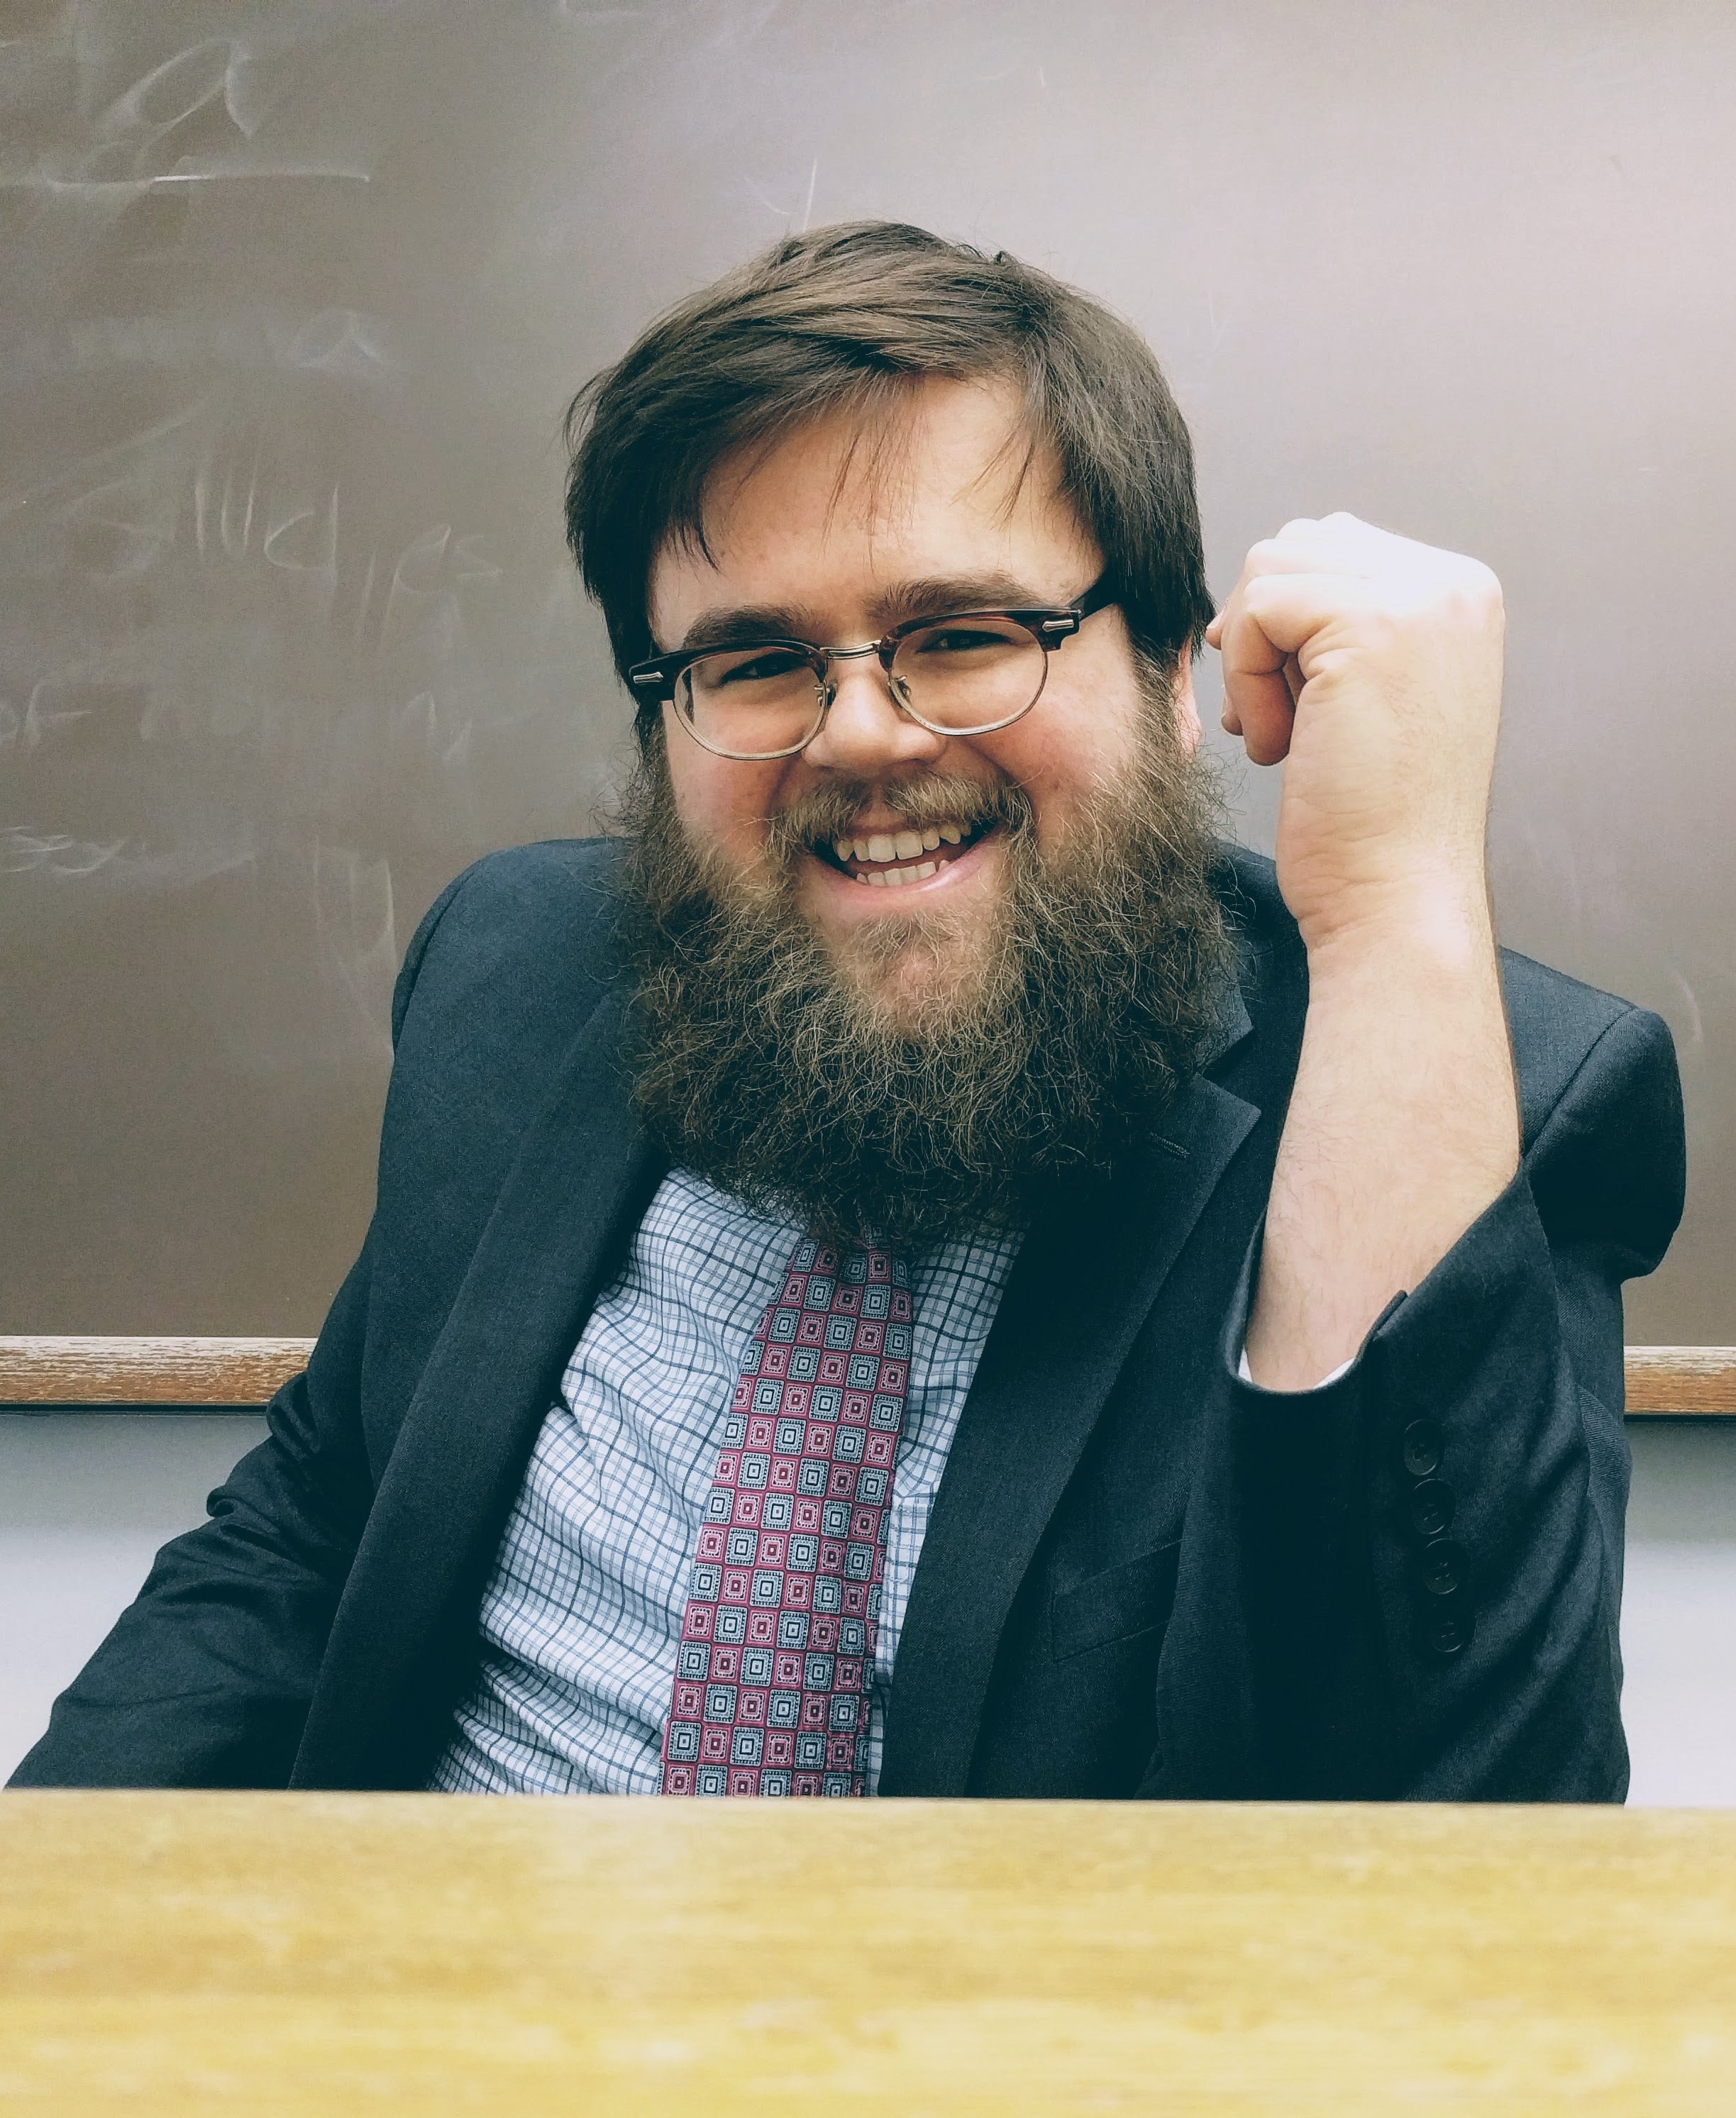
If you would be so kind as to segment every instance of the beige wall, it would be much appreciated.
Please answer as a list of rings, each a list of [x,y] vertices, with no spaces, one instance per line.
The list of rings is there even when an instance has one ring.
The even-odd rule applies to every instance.
[[[658,308],[792,224],[882,213],[1022,253],[1109,298],[1151,335],[1195,428],[1215,582],[1227,587],[1246,543],[1291,515],[1344,508],[1488,558],[1508,586],[1511,666],[1493,853],[1503,930],[1512,943],[1662,1010],[1678,1034],[1690,1103],[1692,1196],[1676,1255],[1631,1307],[1636,1340],[1736,1341],[1736,830],[1730,600],[1736,16],[1685,0],[1291,5],[1285,0],[653,1],[637,7],[95,0],[78,8],[12,4],[0,54],[0,1330],[297,1332],[315,1329],[366,1219],[394,955],[439,884],[491,845],[580,829],[618,752],[624,712],[560,546],[557,420],[570,391]],[[1243,828],[1262,843],[1275,788],[1243,780]]]

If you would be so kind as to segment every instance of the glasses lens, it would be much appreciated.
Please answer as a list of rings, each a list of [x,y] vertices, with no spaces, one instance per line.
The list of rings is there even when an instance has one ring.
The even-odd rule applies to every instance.
[[[1047,657],[1036,636],[1011,619],[991,615],[951,617],[903,636],[895,654],[891,673],[906,704],[921,719],[944,730],[962,733],[993,728],[1016,719],[1031,706],[1044,687]]]
[[[687,668],[677,691],[677,705],[702,743],[722,754],[740,757],[775,756],[799,747],[817,725],[822,699],[814,669],[804,655],[786,646],[770,645],[732,650],[704,656]]]

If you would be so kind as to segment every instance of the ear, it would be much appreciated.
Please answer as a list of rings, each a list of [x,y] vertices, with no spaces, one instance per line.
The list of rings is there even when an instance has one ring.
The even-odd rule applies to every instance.
[[[1202,739],[1202,729],[1192,679],[1192,655],[1190,648],[1184,646],[1178,658],[1172,695],[1178,735],[1185,748],[1191,752],[1197,749]]]

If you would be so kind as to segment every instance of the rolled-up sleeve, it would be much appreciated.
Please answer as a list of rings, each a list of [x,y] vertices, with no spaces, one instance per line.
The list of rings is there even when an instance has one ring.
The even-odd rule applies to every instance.
[[[1322,1389],[1293,1394],[1262,1390],[1238,1371],[1259,1247],[1257,1236],[1223,1339],[1221,1382],[1229,1404],[1224,1485],[1245,1640],[1252,1779],[1260,1792],[1306,1797],[1607,1801],[1624,1796],[1628,1766],[1619,1713],[1622,1543],[1629,1464],[1623,1422],[1623,1282],[1658,1263],[1682,1211],[1684,1156],[1680,1090],[1669,1030],[1655,1015],[1627,1009],[1599,1037],[1539,1124],[1515,1178],[1417,1288],[1390,1303],[1348,1368]]]

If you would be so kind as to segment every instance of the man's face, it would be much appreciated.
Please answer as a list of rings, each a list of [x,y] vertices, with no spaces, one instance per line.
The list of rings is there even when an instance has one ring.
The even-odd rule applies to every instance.
[[[674,650],[704,621],[708,640],[729,612],[752,612],[752,629],[830,645],[859,645],[908,617],[973,608],[1066,605],[1101,572],[1102,556],[1055,490],[1054,466],[1040,455],[1021,479],[1025,451],[1015,394],[1002,386],[933,381],[922,386],[889,436],[864,435],[853,414],[807,425],[746,469],[724,468],[708,497],[706,532],[712,557],[676,548],[659,557],[650,580],[650,621],[660,650]],[[698,745],[665,707],[667,761],[678,816],[689,839],[745,881],[771,876],[774,824],[826,789],[848,796],[846,839],[894,839],[910,821],[892,801],[938,779],[1024,788],[1042,854],[1064,858],[1070,831],[1092,798],[1127,772],[1146,706],[1119,611],[1101,611],[1051,656],[1042,697],[1023,720],[990,734],[963,738],[935,734],[898,711],[875,657],[834,664],[837,695],[819,735],[797,756],[756,763],[720,758]],[[896,1017],[908,1017],[968,988],[1011,887],[1006,830],[997,825],[970,843],[949,840],[891,862],[904,870],[895,886],[875,886],[818,849],[795,853],[797,903],[836,964]],[[1174,709],[1185,747],[1197,743],[1200,727],[1183,659]]]

